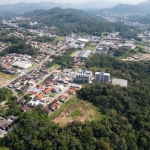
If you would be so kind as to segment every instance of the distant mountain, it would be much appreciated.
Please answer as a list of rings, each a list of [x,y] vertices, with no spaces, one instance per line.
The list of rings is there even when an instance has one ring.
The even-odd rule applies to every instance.
[[[62,3],[48,2],[32,3],[24,3],[24,2],[13,4],[4,5],[0,5],[0,12],[8,12],[8,11],[16,13],[16,12],[18,13],[23,12],[21,13],[31,11],[39,9],[50,9],[55,7],[66,8],[83,9],[98,9],[112,7],[116,5],[116,3],[113,3],[108,0],[106,2],[102,0],[98,0],[100,1],[93,1],[81,3],[75,3],[77,4],[69,3]]]
[[[143,2],[141,3],[136,5],[122,4],[118,4],[118,5],[111,8],[108,8],[102,9],[98,12],[105,13],[115,13],[119,14],[124,13],[139,13],[146,14],[150,14],[150,0],[149,0],[145,2]]]

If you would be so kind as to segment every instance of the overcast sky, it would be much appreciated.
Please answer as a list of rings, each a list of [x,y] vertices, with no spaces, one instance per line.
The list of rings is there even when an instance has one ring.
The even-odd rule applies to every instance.
[[[0,4],[10,4],[14,3],[23,2],[32,3],[33,2],[34,3],[43,1],[46,2],[61,2],[66,3],[64,2],[77,3],[81,2],[94,1],[99,1],[97,0],[0,0]],[[122,3],[137,4],[141,2],[145,1],[147,0],[104,0],[107,1],[113,2]],[[103,0],[99,0],[101,1]]]

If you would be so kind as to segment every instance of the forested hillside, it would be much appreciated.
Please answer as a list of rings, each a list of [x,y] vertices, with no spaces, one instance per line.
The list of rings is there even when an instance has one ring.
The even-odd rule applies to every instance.
[[[125,33],[122,31],[127,31],[125,32],[129,34],[127,35],[131,35],[130,28],[121,24],[118,24],[107,22],[102,19],[98,19],[89,14],[84,12],[85,11],[70,9],[52,8],[54,9],[48,10],[38,10],[24,14],[25,17],[30,17],[32,21],[36,21],[42,25],[45,25],[49,27],[57,27],[57,34],[62,35],[67,35],[73,32],[76,33],[85,33],[95,35],[101,35],[102,32],[107,32],[120,31],[121,33]],[[19,26],[26,28],[33,28],[33,26],[30,27],[28,23],[29,22],[20,22]],[[134,35],[132,32],[132,36],[133,38],[137,36],[137,34],[133,29]],[[124,37],[124,34],[121,35]]]

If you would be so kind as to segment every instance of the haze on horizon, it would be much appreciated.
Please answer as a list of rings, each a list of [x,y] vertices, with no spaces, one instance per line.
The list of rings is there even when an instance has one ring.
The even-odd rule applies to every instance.
[[[0,0],[0,5],[5,4],[13,4],[21,2],[32,3],[37,3],[42,1],[43,2],[53,2],[68,3],[79,3],[83,2],[96,1],[103,1],[101,0],[11,0],[3,1],[5,0]],[[117,4],[121,3],[132,4],[137,4],[145,1],[147,0],[125,0],[127,1],[121,0],[107,0],[108,2],[113,3],[119,3]]]

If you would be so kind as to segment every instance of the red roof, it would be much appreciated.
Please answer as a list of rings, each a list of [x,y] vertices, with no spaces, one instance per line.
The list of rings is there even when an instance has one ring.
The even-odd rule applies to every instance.
[[[52,90],[51,86],[48,86],[44,91],[44,93],[49,94],[47,93],[51,92],[51,88]]]
[[[47,114],[53,113],[52,112],[49,108],[45,107],[44,106],[43,111]]]
[[[57,107],[61,104],[55,103],[54,102],[51,106],[52,109],[57,109]]]
[[[43,88],[43,85],[41,84],[37,86],[39,89]]]
[[[41,93],[34,98],[41,100],[43,98],[44,94],[43,92]]]
[[[38,93],[39,92],[31,91],[30,90],[30,94],[33,95],[37,95]]]

